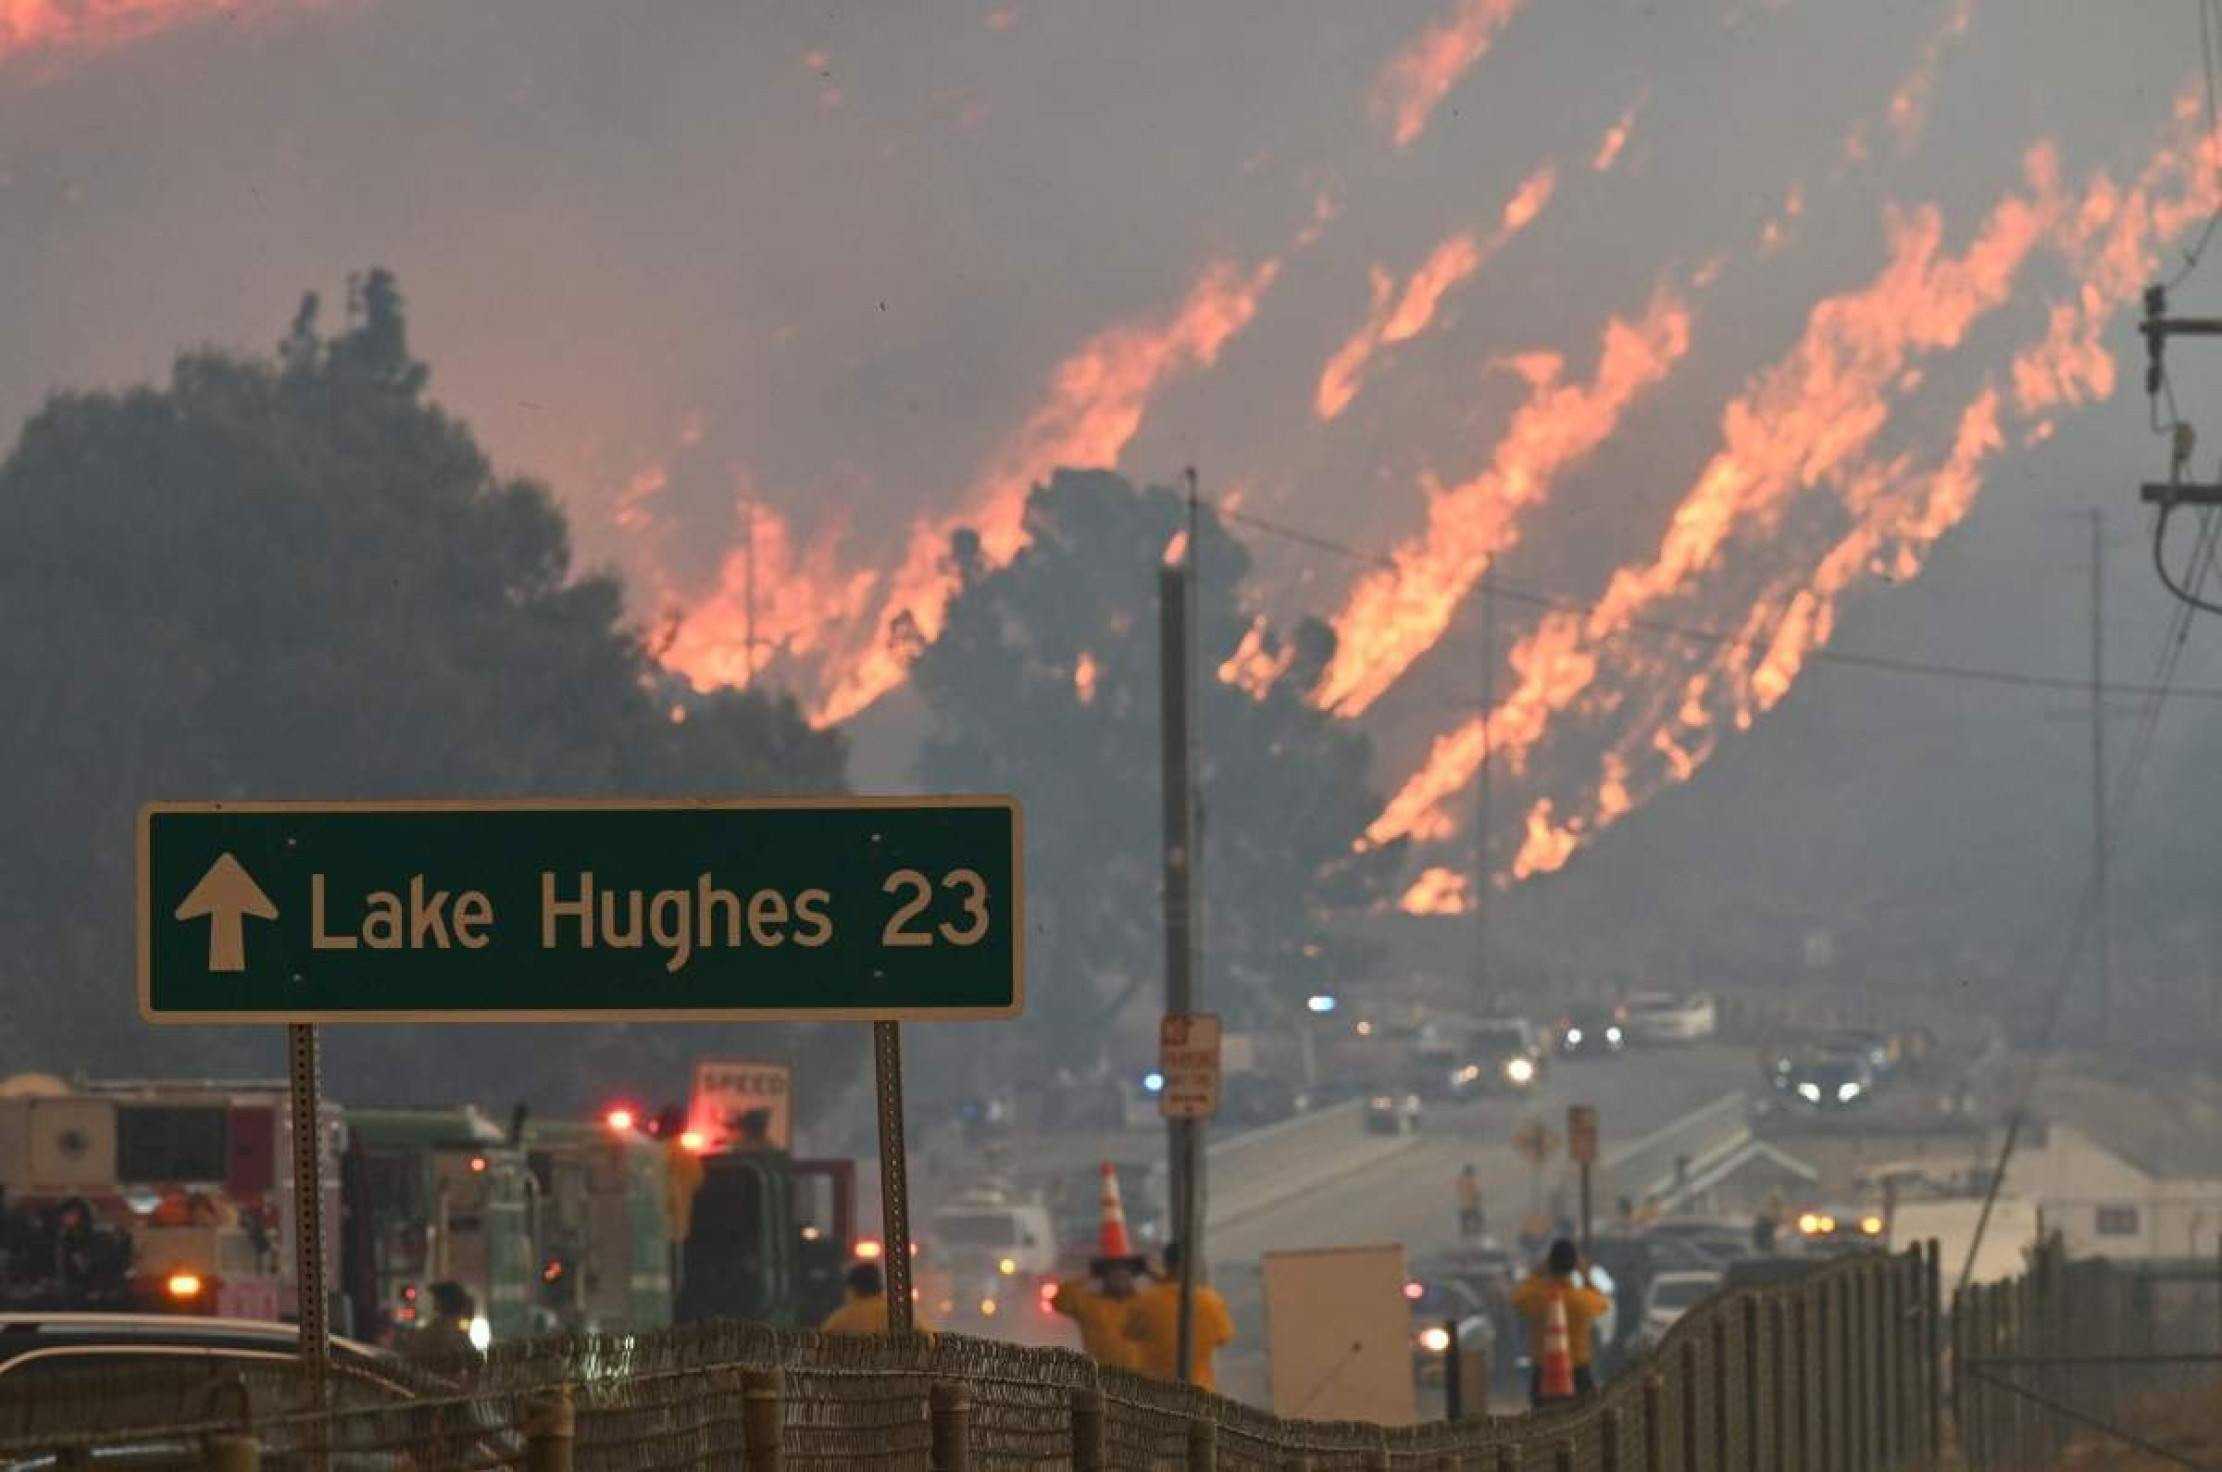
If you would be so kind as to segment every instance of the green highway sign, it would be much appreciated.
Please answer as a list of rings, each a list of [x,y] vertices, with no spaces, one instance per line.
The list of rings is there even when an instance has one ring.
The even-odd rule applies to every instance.
[[[399,1021],[983,1019],[1016,1016],[1023,1008],[1023,902],[1020,811],[1007,797],[746,800],[279,803],[153,803],[138,820],[138,985],[142,1016],[156,1023]]]

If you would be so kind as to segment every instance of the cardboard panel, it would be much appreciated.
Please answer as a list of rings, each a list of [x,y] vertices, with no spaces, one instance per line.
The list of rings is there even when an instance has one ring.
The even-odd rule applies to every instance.
[[[1396,1425],[1413,1423],[1417,1410],[1411,1347],[1411,1315],[1403,1290],[1407,1278],[1403,1246],[1394,1244],[1266,1253],[1262,1258],[1270,1380],[1275,1412],[1312,1419],[1354,1419]]]

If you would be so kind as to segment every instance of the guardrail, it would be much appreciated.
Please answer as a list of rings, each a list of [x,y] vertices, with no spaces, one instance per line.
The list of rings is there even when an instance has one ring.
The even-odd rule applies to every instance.
[[[1789,1283],[1726,1292],[1686,1314],[1653,1353],[1585,1402],[1539,1413],[1400,1427],[1288,1420],[1203,1392],[1104,1369],[1078,1354],[948,1336],[837,1338],[731,1322],[644,1335],[556,1339],[500,1348],[482,1365],[449,1367],[438,1390],[382,1400],[364,1373],[341,1380],[340,1409],[324,1415],[289,1413],[135,1430],[113,1429],[130,1390],[89,1374],[63,1393],[46,1386],[36,1413],[49,1433],[0,1443],[0,1464],[68,1468],[154,1461],[253,1472],[264,1459],[342,1467],[518,1467],[530,1472],[652,1472],[681,1468],[925,1469],[1020,1468],[1442,1472],[1459,1468],[1616,1472],[1870,1472],[1935,1463],[1940,1435],[1935,1250],[1837,1259]],[[0,1376],[0,1415],[13,1410]]]

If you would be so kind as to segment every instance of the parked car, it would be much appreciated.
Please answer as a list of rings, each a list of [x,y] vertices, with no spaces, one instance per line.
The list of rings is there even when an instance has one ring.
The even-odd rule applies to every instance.
[[[1689,1043],[1712,1037],[1718,1028],[1718,1006],[1709,992],[1680,996],[1658,992],[1641,992],[1630,995],[1618,1009],[1618,1018],[1628,1030],[1631,1041],[1652,1044]]]
[[[1369,1098],[1366,1117],[1366,1127],[1369,1132],[1396,1135],[1417,1133],[1421,1126],[1424,1110],[1423,1101],[1417,1093],[1377,1093]]]
[[[1646,1349],[1657,1344],[1684,1313],[1720,1289],[1724,1279],[1724,1272],[1712,1270],[1669,1270],[1653,1274],[1644,1296],[1641,1325],[1638,1331],[1638,1348]]]
[[[1618,1020],[1602,1007],[1582,1007],[1569,1010],[1552,1029],[1552,1043],[1557,1053],[1564,1057],[1601,1057],[1617,1055],[1623,1051],[1627,1042],[1626,1030]]]
[[[162,1428],[235,1421],[260,1428],[267,1460],[289,1465],[303,1453],[301,1424],[285,1419],[298,1409],[305,1391],[296,1325],[168,1314],[95,1313],[16,1313],[0,1315],[0,1442],[95,1429],[117,1439],[94,1455],[95,1464],[123,1466],[197,1465],[205,1455],[199,1437],[178,1440]],[[331,1341],[329,1392],[340,1418],[330,1453],[335,1472],[367,1472],[404,1467],[410,1445],[444,1437],[457,1460],[482,1465],[516,1461],[524,1443],[487,1404],[454,1404],[457,1388],[388,1352],[341,1337]],[[0,1459],[9,1472],[31,1472],[57,1464],[50,1453]],[[393,1416],[345,1414],[390,1409]],[[428,1398],[435,1403],[415,1410],[410,1404]],[[141,1429],[149,1434],[136,1442],[128,1434]]]

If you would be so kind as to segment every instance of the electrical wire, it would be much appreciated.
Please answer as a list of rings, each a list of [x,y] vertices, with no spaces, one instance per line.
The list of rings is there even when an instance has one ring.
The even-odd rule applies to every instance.
[[[2215,614],[2222,614],[2222,605],[2203,599],[2194,591],[2183,586],[2171,577],[2164,554],[2167,528],[2177,503],[2171,501],[2162,501],[2154,526],[2153,547],[2153,561],[2157,576],[2167,591],[2190,609]],[[2193,566],[2197,565],[2198,554],[2195,549]],[[2201,537],[2205,536],[2203,519]]]
[[[1940,663],[1895,656],[1819,647],[1806,652],[1809,662],[2034,690],[2081,693],[2090,689],[2087,679],[1986,667]],[[1218,508],[1222,518],[1308,548],[1364,564],[1394,569],[1400,565],[1391,556],[1224,505]],[[1720,646],[1736,643],[1741,636],[1716,629],[1655,619],[1637,618],[1626,621],[1629,628],[1704,645]],[[1586,604],[1537,590],[1508,585],[1500,579],[1494,584],[1497,596],[1558,612],[1586,613]],[[2192,687],[2162,691],[2159,686],[2115,683],[2102,686],[2102,695],[2145,698],[2162,692],[2187,699],[2222,700],[2222,687]]]

